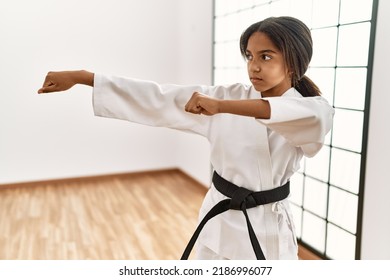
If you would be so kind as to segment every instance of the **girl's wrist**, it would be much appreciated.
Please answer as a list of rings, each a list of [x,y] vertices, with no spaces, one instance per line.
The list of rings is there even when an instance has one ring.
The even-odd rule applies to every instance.
[[[73,71],[72,74],[72,78],[76,85],[77,84],[81,84],[93,87],[94,81],[94,74],[85,70],[79,70],[77,71]]]
[[[220,99],[217,104],[218,104],[218,113],[229,113],[227,109],[228,105],[228,103],[227,105],[228,100]]]

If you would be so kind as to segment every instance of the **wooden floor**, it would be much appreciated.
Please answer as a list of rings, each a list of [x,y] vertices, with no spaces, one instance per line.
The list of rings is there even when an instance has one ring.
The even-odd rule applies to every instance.
[[[60,260],[69,259],[82,260],[86,259],[99,260],[160,260],[179,259],[197,224],[198,211],[207,189],[176,169],[170,171],[132,174],[58,182],[50,182],[0,188],[0,259],[47,260]]]

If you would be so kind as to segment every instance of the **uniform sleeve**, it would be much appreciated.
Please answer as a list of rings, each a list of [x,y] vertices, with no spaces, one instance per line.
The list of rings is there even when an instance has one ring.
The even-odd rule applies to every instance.
[[[202,116],[189,113],[185,111],[185,105],[192,95],[194,91],[198,91],[208,95],[208,87],[202,86],[160,85],[150,81],[141,80],[118,77],[111,77],[95,74],[93,94],[93,104],[94,114],[98,116],[125,120],[151,126],[166,127],[191,132],[205,136],[208,132],[209,124],[209,118]]]
[[[270,119],[257,119],[262,123],[272,130],[280,134],[284,137],[293,145],[301,148],[306,156],[311,157],[315,155],[320,150],[323,145],[326,134],[330,131],[333,122],[334,110],[325,99],[319,96],[313,97],[285,97],[280,97],[266,98],[269,103],[271,108],[271,115]]]

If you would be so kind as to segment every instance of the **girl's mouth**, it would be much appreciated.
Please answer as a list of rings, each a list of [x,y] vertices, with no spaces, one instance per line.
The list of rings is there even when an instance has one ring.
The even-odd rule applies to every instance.
[[[250,80],[252,83],[259,83],[263,81],[263,79],[255,77],[251,77]]]

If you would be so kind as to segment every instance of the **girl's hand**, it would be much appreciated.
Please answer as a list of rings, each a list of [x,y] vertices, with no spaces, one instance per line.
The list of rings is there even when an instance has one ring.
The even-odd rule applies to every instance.
[[[49,72],[46,77],[42,87],[38,91],[39,94],[44,93],[63,91],[67,90],[77,84],[82,84],[90,86],[93,86],[94,78],[94,74],[90,72],[81,70],[82,71],[69,71],[53,72]]]
[[[49,72],[46,77],[42,87],[38,90],[39,94],[43,93],[47,93],[67,90],[74,86],[77,83],[74,80],[73,76],[71,71],[65,71],[61,72]]]
[[[211,116],[220,112],[219,108],[220,102],[220,100],[213,98],[198,92],[194,92],[192,96],[185,106],[185,111],[195,114],[202,114],[206,115]]]

